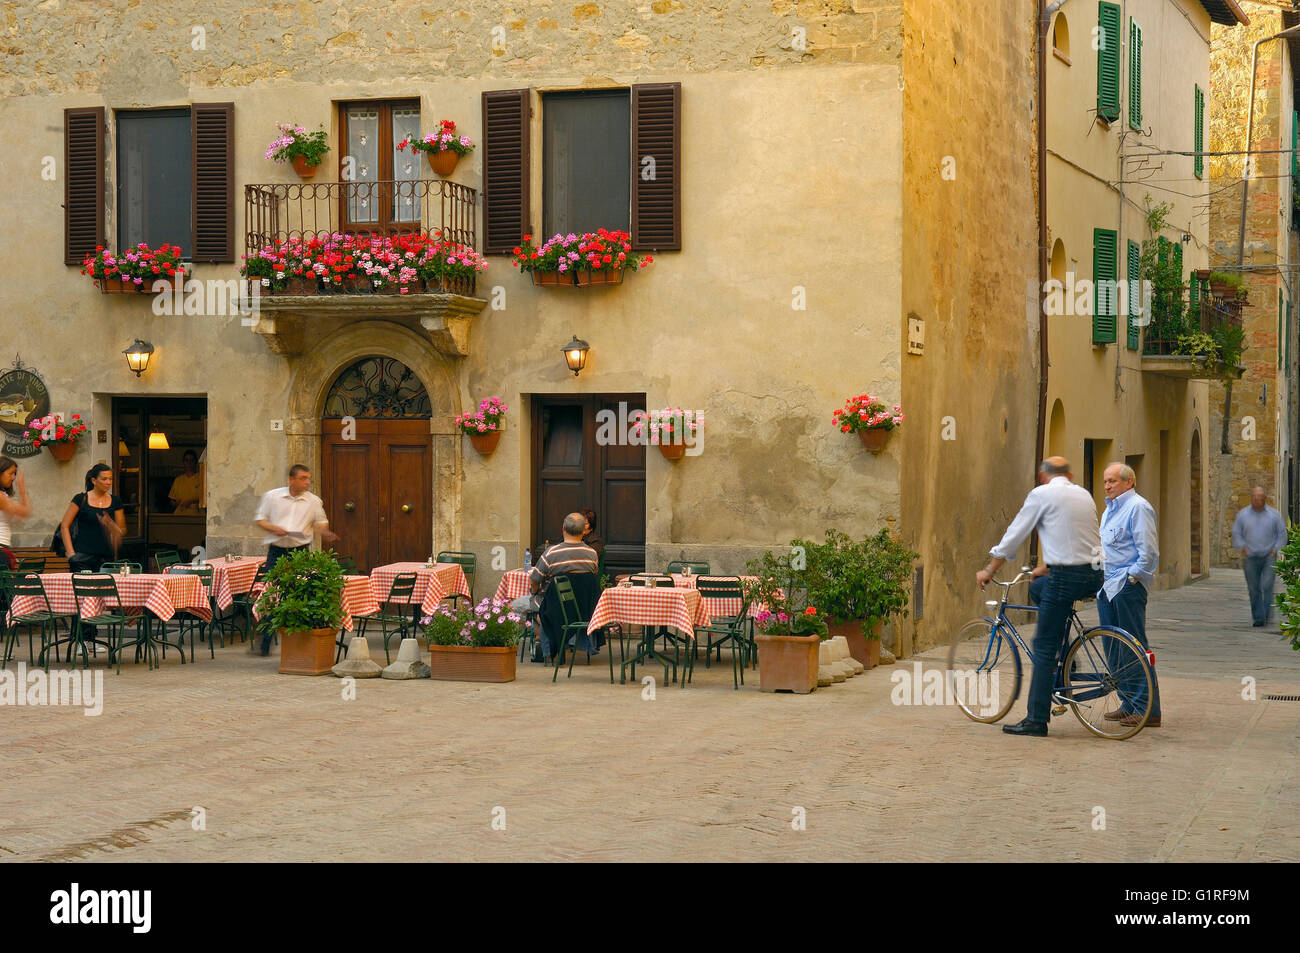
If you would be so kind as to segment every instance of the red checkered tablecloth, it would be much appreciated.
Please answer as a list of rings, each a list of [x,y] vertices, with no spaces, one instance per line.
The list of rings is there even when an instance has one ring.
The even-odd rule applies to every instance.
[[[741,607],[741,599],[710,598],[703,601],[710,618],[734,617]],[[696,589],[696,585],[701,576],[694,574],[688,576],[675,573],[671,575],[677,588]],[[764,607],[760,603],[752,602],[746,614],[751,618]],[[713,581],[728,581],[737,577],[704,576],[703,578]],[[755,576],[740,576],[742,583],[757,580]],[[640,573],[629,578],[639,578]]]
[[[417,562],[405,562],[386,565],[373,569],[370,576],[375,603],[385,602],[394,580],[400,573],[415,572],[417,577],[411,601],[420,603],[422,615],[430,615],[442,600],[453,594],[470,597],[470,590],[461,565],[453,563],[437,564],[432,567]]]
[[[189,612],[207,621],[211,620],[211,611],[206,592],[199,579],[190,576],[159,574],[113,575],[123,609],[147,609],[163,621],[170,620],[178,610]],[[53,613],[68,615],[77,613],[71,573],[53,573],[40,575]],[[45,610],[37,597],[20,597],[11,608],[11,616]],[[82,617],[88,617],[113,608],[104,606],[103,600],[87,599],[82,602]]]
[[[212,592],[220,609],[229,609],[235,595],[249,592],[252,586],[258,570],[265,561],[266,556],[245,556],[231,562],[224,557],[206,560],[206,566],[213,568]]]
[[[510,601],[531,594],[531,582],[528,570],[520,568],[507,571],[502,578],[494,596],[496,600]]]
[[[354,617],[370,615],[378,612],[379,607],[373,595],[370,577],[361,575],[345,575],[345,585],[340,599],[343,612],[342,627],[350,632],[354,626]],[[254,618],[261,619],[256,607],[256,602],[265,586],[264,582],[250,589],[250,595],[254,602]]]
[[[703,604],[698,592],[688,588],[659,588],[635,586],[609,588],[603,592],[593,612],[588,628],[588,634],[615,622],[626,625],[667,627],[692,637],[694,627],[708,625],[710,621],[707,608]]]

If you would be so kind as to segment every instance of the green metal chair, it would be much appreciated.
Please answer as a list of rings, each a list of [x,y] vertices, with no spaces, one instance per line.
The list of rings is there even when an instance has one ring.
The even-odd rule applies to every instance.
[[[702,599],[740,599],[740,605],[737,615],[711,619],[710,625],[696,628],[697,639],[701,632],[706,633],[706,668],[709,667],[713,650],[717,647],[719,662],[721,659],[721,645],[731,641],[733,670],[733,687],[738,690],[739,685],[744,683],[744,671],[752,643],[748,634],[748,614],[749,600],[740,577],[713,577],[698,580],[695,586]],[[689,653],[689,673],[693,675],[694,653]]]
[[[435,561],[439,563],[456,563],[460,565],[466,577],[471,592],[469,598],[472,605],[474,601],[474,586],[476,570],[476,555],[468,552],[442,551],[435,556]]]
[[[339,566],[344,575],[353,575],[357,574],[357,564],[355,558],[349,555],[343,555],[335,554],[335,560]]]
[[[669,563],[665,573],[671,574],[676,573],[681,574],[688,566],[693,575],[710,575],[710,565],[708,561],[685,560],[676,560]]]
[[[380,622],[383,635],[386,661],[392,663],[389,651],[389,641],[395,635],[405,638],[407,632],[413,629],[411,608],[414,590],[417,582],[417,574],[412,572],[398,574],[394,579],[387,596],[382,602],[378,613],[362,617],[358,634],[365,636],[368,623],[374,621]],[[340,638],[337,658],[341,658],[344,645]],[[400,606],[400,610],[394,611],[394,606]]]
[[[252,591],[265,582],[268,571],[265,562],[259,565],[249,591],[244,593],[236,594],[232,597],[231,618],[231,630],[233,635],[235,621],[243,619],[243,638],[247,638],[254,634],[255,622],[253,615],[253,606],[255,601],[251,596]]]
[[[155,567],[156,572],[161,573],[165,572],[168,567],[178,565],[181,560],[180,554],[174,549],[157,551],[152,557]]]
[[[142,572],[141,564],[127,561],[115,561],[111,562],[106,562],[101,565],[99,572],[102,574],[119,574],[126,570],[133,574],[138,574]]]
[[[199,578],[212,615],[211,623],[190,611],[184,610],[178,614],[178,646],[181,651],[183,662],[183,643],[186,630],[190,636],[191,662],[194,661],[194,633],[198,631],[200,641],[206,641],[210,649],[210,658],[215,658],[215,639],[220,638],[225,648],[224,632],[218,619],[218,608],[212,593],[213,568],[209,566],[177,565],[171,569],[171,575],[192,575]],[[164,660],[167,642],[162,640]]]
[[[28,627],[29,663],[36,664],[31,628],[40,625],[42,649],[40,659],[48,673],[48,650],[58,645],[58,621],[67,621],[69,636],[65,641],[70,641],[74,616],[67,614],[57,614],[52,611],[43,584],[38,575],[11,573],[6,571],[0,581],[4,588],[9,606],[22,597],[31,597],[38,600],[38,605],[44,607],[31,612],[13,616],[7,623],[3,659],[0,668],[7,666],[7,662],[12,656],[13,648],[16,644],[20,627]]]
[[[90,575],[74,574],[71,579],[78,612],[72,635],[72,650],[80,646],[83,658],[83,668],[88,667],[84,628],[107,629],[107,645],[110,655],[110,665],[116,659],[117,672],[120,676],[122,652],[129,646],[135,645],[137,662],[142,647],[151,668],[156,667],[156,658],[151,641],[141,628],[142,616],[128,615],[122,605],[115,581],[111,575]],[[93,616],[85,616],[82,611],[83,600],[102,600],[101,611]],[[134,638],[128,639],[126,629],[132,623],[137,624]],[[98,637],[92,637],[92,641],[98,641]],[[114,643],[114,632],[118,636]]]
[[[556,575],[553,580],[555,594],[558,599],[563,619],[563,625],[557,641],[556,660],[553,676],[553,683],[557,680],[559,667],[566,652],[570,658],[567,677],[571,678],[573,666],[578,651],[585,651],[589,663],[595,636],[587,633],[588,620],[584,618],[568,575]],[[613,655],[611,646],[607,639],[606,647],[610,665],[610,680],[613,685]],[[579,649],[580,640],[586,639],[586,649]]]
[[[39,574],[45,572],[46,559],[42,557],[24,557],[19,560],[18,565],[14,571],[22,574],[33,573]]]

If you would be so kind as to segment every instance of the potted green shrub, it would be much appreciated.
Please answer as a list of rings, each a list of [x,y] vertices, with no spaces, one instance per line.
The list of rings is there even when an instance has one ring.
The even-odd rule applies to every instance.
[[[431,678],[445,680],[507,682],[516,679],[515,648],[522,630],[522,619],[512,610],[509,600],[485,599],[474,606],[451,607],[445,602],[440,604],[433,614],[422,619],[429,647]]]
[[[329,674],[334,661],[335,639],[342,613],[341,600],[344,587],[344,575],[332,552],[302,549],[282,557],[267,575],[266,586],[255,607],[258,617],[267,625],[278,630],[281,646],[280,674],[320,675]]]
[[[868,669],[879,664],[881,630],[885,621],[896,615],[906,616],[914,561],[919,555],[897,541],[886,529],[857,543],[842,531],[827,530],[825,543],[797,540],[792,545],[804,548],[807,564],[805,579],[809,601],[818,606],[829,622],[831,636],[845,636],[852,655]]]
[[[800,584],[801,573],[791,569],[789,557],[775,555],[768,550],[760,559],[748,561],[747,571],[753,578],[745,582],[751,600],[764,606],[754,616],[760,675],[760,689],[767,692],[786,691],[803,694],[813,691],[817,685],[820,642],[828,636],[827,625],[816,607],[808,602],[807,594]]]
[[[1282,637],[1289,642],[1293,650],[1300,651],[1300,527],[1289,523],[1287,543],[1279,553],[1275,566],[1277,578],[1281,585],[1275,597],[1279,612]]]

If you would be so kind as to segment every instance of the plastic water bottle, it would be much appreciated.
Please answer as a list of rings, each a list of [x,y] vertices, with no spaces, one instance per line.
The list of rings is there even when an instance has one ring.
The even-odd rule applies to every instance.
[[[526,571],[532,568],[531,548],[526,548],[524,556],[524,560],[523,567]]]

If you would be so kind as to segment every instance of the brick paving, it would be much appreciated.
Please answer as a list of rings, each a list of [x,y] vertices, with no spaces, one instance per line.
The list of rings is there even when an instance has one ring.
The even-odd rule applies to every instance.
[[[0,858],[7,860],[808,860],[1295,861],[1300,855],[1300,702],[1265,701],[1266,692],[1300,694],[1300,658],[1270,629],[1252,629],[1242,574],[1218,569],[1206,581],[1151,596],[1149,624],[1161,679],[1165,724],[1122,743],[1093,738],[1069,715],[1044,739],[1013,738],[947,708],[894,706],[890,673],[918,659],[884,667],[808,696],[760,694],[756,680],[734,693],[729,660],[707,672],[700,664],[693,688],[657,685],[654,701],[643,700],[641,685],[610,685],[603,657],[552,684],[549,668],[524,664],[512,684],[358,680],[355,700],[344,700],[339,679],[277,676],[273,664],[234,644],[182,667],[173,653],[159,671],[128,664],[120,677],[106,673],[104,713],[86,718],[79,709],[0,707],[6,782],[0,790]],[[1242,700],[1242,677],[1256,679],[1257,701]],[[803,808],[807,829],[792,830],[795,808]],[[193,830],[194,808],[204,809],[206,830]],[[919,657],[924,666],[941,665],[941,651]],[[1093,830],[1096,807],[1105,810],[1105,830]],[[495,808],[504,809],[505,830],[492,828]]]

